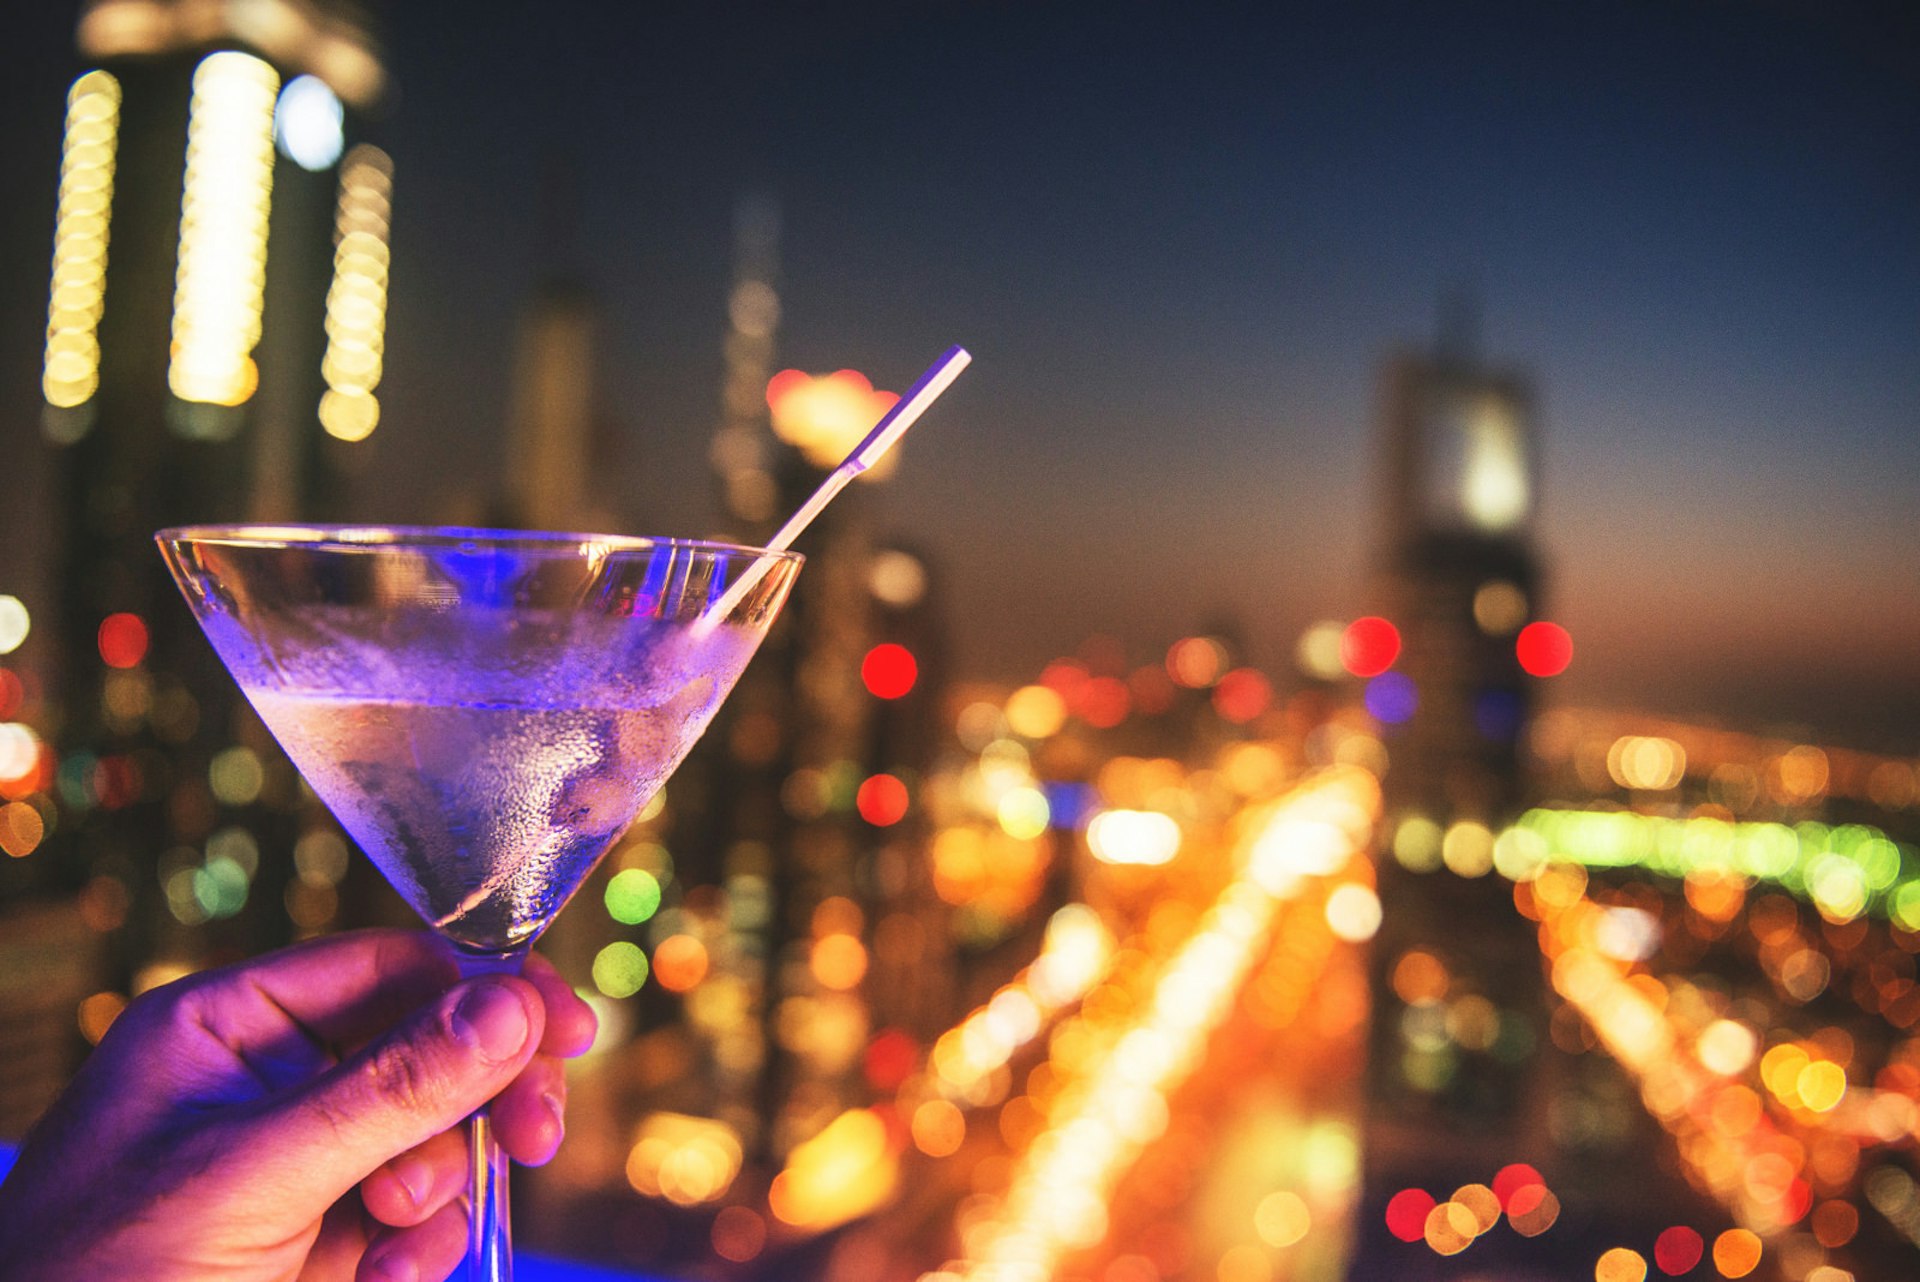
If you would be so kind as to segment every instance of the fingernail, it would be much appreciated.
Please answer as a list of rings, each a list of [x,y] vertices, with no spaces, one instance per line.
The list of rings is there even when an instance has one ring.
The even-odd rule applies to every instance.
[[[416,1206],[424,1206],[432,1191],[434,1182],[434,1174],[431,1165],[417,1157],[405,1157],[392,1164],[390,1170]]]
[[[541,1098],[547,1110],[553,1118],[557,1135],[564,1139],[565,1126],[564,1115],[564,1101],[560,1094],[551,1090],[542,1094]]]
[[[483,979],[475,982],[461,1000],[450,1020],[451,1030],[456,1038],[479,1053],[483,1058],[496,1063],[512,1058],[527,1042],[530,1032],[528,1013],[519,995],[503,980]]]

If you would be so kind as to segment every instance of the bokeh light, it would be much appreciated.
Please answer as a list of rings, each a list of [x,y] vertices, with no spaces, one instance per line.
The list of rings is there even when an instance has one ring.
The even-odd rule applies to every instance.
[[[631,925],[643,923],[653,916],[660,906],[663,891],[659,880],[649,871],[639,868],[629,868],[616,873],[609,881],[604,892],[604,901],[609,914],[614,920]]]
[[[28,609],[20,599],[12,595],[0,594],[0,655],[11,654],[25,642],[31,630],[31,619]]]
[[[1715,1239],[1712,1255],[1714,1265],[1724,1277],[1731,1279],[1746,1277],[1759,1266],[1763,1252],[1761,1239],[1749,1229],[1733,1228],[1723,1232]]]
[[[860,784],[855,797],[856,810],[865,821],[877,827],[887,827],[898,823],[905,817],[910,805],[909,792],[904,782],[894,775],[883,773],[868,777]]]
[[[108,666],[119,669],[129,669],[138,665],[145,659],[149,643],[149,632],[144,620],[137,614],[122,612],[109,615],[100,624],[97,636],[98,650],[101,658]]]
[[[1416,1188],[1406,1188],[1396,1193],[1389,1199],[1385,1213],[1385,1223],[1390,1233],[1404,1242],[1419,1242],[1423,1237],[1428,1216],[1436,1206],[1436,1199],[1424,1190]]]
[[[1656,1239],[1653,1250],[1654,1262],[1665,1273],[1671,1276],[1679,1276],[1692,1270],[1702,1259],[1705,1247],[1704,1239],[1695,1229],[1677,1224],[1662,1231]]]
[[[629,941],[618,941],[602,948],[595,956],[591,969],[594,985],[603,995],[621,1000],[633,996],[644,985],[649,969],[646,956],[637,945]]]
[[[1594,1282],[1643,1282],[1647,1275],[1647,1264],[1645,1258],[1631,1248],[1615,1247],[1604,1252],[1596,1262],[1594,1270]]]
[[[1346,671],[1356,677],[1373,678],[1387,671],[1400,655],[1402,643],[1398,629],[1388,620],[1375,616],[1367,616],[1355,620],[1347,626],[1342,638],[1341,659]]]
[[[1560,625],[1545,621],[1536,621],[1523,627],[1516,638],[1515,653],[1522,670],[1532,676],[1544,678],[1560,675],[1570,666],[1573,656],[1573,643],[1570,633]]]
[[[860,668],[862,680],[869,692],[880,699],[891,700],[902,698],[913,689],[918,676],[918,664],[912,653],[903,646],[896,643],[882,643],[871,648],[864,657]]]

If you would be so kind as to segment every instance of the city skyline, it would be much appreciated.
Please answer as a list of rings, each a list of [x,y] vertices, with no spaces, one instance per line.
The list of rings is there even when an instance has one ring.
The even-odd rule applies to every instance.
[[[1920,260],[1909,235],[1920,191],[1911,149],[1920,97],[1900,72],[1914,29],[1889,12],[1832,16],[1782,4],[1756,11],[1638,6],[1544,16],[1485,6],[1449,22],[1310,8],[1258,24],[1139,8],[1102,15],[935,8],[914,17],[853,8],[818,22],[751,7],[736,21],[671,10],[650,24],[576,7],[484,26],[413,5],[383,14],[399,93],[372,133],[396,157],[395,258],[386,417],[354,504],[367,519],[422,519],[492,486],[505,451],[506,369],[519,311],[544,277],[573,271],[598,293],[607,331],[598,406],[624,445],[612,482],[644,529],[680,535],[719,529],[705,453],[718,408],[732,204],[745,192],[767,192],[784,210],[778,367],[856,368],[897,389],[950,340],[972,345],[981,361],[878,496],[884,528],[928,552],[948,579],[959,675],[1018,682],[1095,631],[1119,636],[1140,659],[1187,630],[1235,621],[1261,664],[1282,672],[1303,626],[1367,610],[1378,366],[1388,349],[1430,342],[1437,297],[1463,284],[1482,298],[1486,358],[1526,369],[1542,391],[1542,542],[1551,614],[1572,627],[1579,653],[1557,696],[1769,724],[1793,721],[1874,747],[1911,748],[1920,698],[1916,434]],[[60,94],[74,73],[70,13],[24,17],[7,169],[46,178],[8,208],[3,362],[15,405],[0,426],[13,476],[40,468],[34,399]],[[37,499],[10,505],[1,573],[31,576]],[[551,237],[545,174],[573,171],[566,235]]]

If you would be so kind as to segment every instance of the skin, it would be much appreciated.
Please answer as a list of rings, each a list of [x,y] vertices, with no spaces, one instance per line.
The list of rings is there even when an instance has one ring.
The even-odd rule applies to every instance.
[[[0,1281],[91,1282],[135,1278],[156,1282],[435,1282],[461,1263],[466,1236],[464,1118],[489,1100],[497,1139],[512,1159],[532,1165],[549,1161],[562,1139],[565,1090],[561,1061],[591,1046],[595,1016],[543,958],[529,957],[523,979],[497,976],[461,982],[446,948],[424,933],[382,930],[336,935],[156,989],[129,1005],[58,1102],[29,1136],[16,1168],[0,1187]]]

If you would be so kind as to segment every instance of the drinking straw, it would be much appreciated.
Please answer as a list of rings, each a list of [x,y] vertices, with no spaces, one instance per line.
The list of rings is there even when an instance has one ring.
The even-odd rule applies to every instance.
[[[971,355],[957,344],[946,351],[830,474],[766,544],[767,551],[777,552],[786,550],[827,505],[853,479],[876,463],[970,363]],[[713,606],[702,615],[696,630],[705,631],[726,618],[752,590],[771,564],[767,558],[757,559]]]

